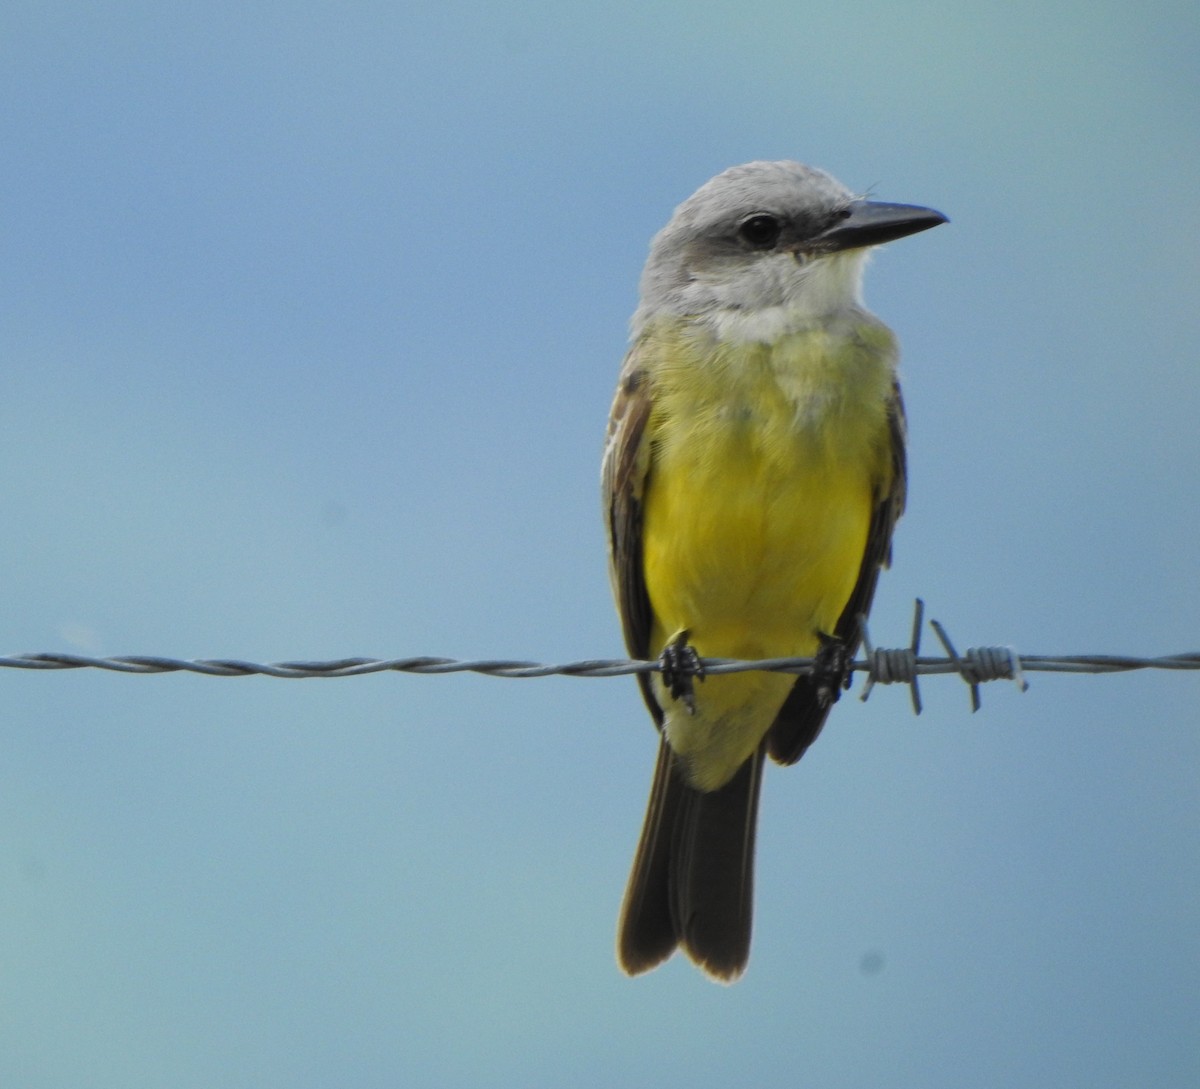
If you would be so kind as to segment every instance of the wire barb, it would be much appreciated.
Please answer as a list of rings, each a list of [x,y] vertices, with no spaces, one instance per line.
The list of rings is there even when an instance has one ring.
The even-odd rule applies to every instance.
[[[866,616],[860,614],[859,625],[866,656],[868,674],[860,700],[866,702],[875,684],[903,683],[909,686],[914,714],[920,715],[922,707],[917,679],[920,636],[923,624],[924,604],[923,599],[917,598],[914,602],[914,615],[910,645],[906,648],[890,649],[873,647],[868,632]]]
[[[936,620],[931,620],[931,625],[961,676],[970,688],[973,713],[981,707],[979,683],[1000,679],[1010,679],[1015,681],[1022,692],[1027,691],[1029,686],[1025,679],[1020,658],[1012,647],[991,647],[969,648],[962,657],[956,651],[943,625]]]

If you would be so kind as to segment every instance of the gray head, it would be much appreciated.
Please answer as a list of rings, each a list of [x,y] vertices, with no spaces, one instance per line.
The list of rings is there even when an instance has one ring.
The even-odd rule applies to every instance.
[[[641,301],[631,324],[635,338],[659,314],[698,318],[724,339],[763,339],[860,307],[861,272],[866,248],[945,222],[945,217],[929,209],[864,201],[825,172],[799,163],[758,161],[731,168],[712,179],[678,207],[667,226],[655,236],[641,282]]]

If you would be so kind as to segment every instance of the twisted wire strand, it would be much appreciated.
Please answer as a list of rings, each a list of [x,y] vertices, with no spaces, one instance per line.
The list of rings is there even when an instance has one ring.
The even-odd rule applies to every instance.
[[[98,657],[59,652],[41,652],[0,656],[0,668],[49,671],[93,668],[108,671],[137,674],[186,672],[218,677],[260,675],[288,679],[348,677],[384,672],[423,674],[471,673],[516,679],[552,676],[600,678],[662,671],[659,661],[627,659],[592,659],[556,664],[504,659],[455,659],[424,656],[392,659],[350,658],[322,661],[259,663],[236,659],[182,659],[146,655]],[[1152,657],[1092,654],[1068,655],[1018,655],[1010,646],[972,648],[959,657],[912,657],[909,648],[876,648],[871,659],[856,659],[848,666],[852,672],[864,672],[873,684],[909,684],[912,676],[956,674],[979,681],[1015,679],[1013,663],[1018,663],[1022,672],[1101,674],[1153,669],[1185,671],[1200,670],[1200,651]],[[797,675],[811,673],[815,659],[798,657],[754,660],[728,659],[700,659],[706,676],[753,671],[781,672]],[[1003,663],[997,670],[987,665],[990,660]]]
[[[505,678],[560,676],[597,678],[661,672],[661,662],[625,659],[590,659],[558,664],[506,659],[457,659],[427,656],[384,659],[353,657],[321,661],[293,661],[258,663],[235,659],[187,659],[142,655],[100,657],[61,652],[41,652],[0,657],[0,668],[36,670],[96,669],[127,674],[154,674],[182,672],[219,677],[259,675],[283,679],[302,679],[348,677],[388,672],[428,675],[466,672]],[[865,701],[875,685],[903,684],[909,687],[915,714],[922,712],[917,677],[955,673],[970,689],[973,710],[980,708],[979,685],[994,680],[1013,680],[1023,692],[1028,688],[1026,674],[1035,672],[1086,674],[1113,673],[1147,669],[1200,670],[1200,651],[1150,657],[1105,654],[1021,655],[1007,646],[972,647],[959,654],[942,624],[935,620],[929,622],[946,651],[946,656],[921,656],[919,645],[924,613],[923,601],[916,600],[910,646],[897,648],[874,647],[863,617],[860,621],[864,655],[850,663],[849,671],[867,674],[861,698]],[[790,657],[755,660],[713,658],[700,660],[704,676],[754,671],[778,672],[799,675],[813,672],[814,658]]]

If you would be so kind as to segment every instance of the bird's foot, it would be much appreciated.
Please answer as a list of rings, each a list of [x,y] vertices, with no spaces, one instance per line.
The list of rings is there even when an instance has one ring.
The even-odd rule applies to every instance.
[[[703,666],[694,647],[687,643],[689,632],[684,628],[662,650],[659,661],[663,682],[672,698],[683,703],[689,714],[695,714],[694,679],[703,680],[705,675]]]
[[[812,679],[820,706],[829,707],[838,700],[842,688],[849,688],[851,679],[850,665],[851,661],[849,650],[845,642],[838,637],[818,632],[819,646],[813,665]]]

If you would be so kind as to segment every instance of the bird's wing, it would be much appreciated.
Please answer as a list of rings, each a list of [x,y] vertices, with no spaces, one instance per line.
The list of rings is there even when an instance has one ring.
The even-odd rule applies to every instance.
[[[649,376],[638,356],[636,344],[624,360],[610,416],[602,469],[602,498],[609,540],[610,575],[629,653],[637,659],[650,657],[651,608],[645,584],[642,549],[643,497],[651,463],[651,445],[646,431],[652,405]],[[661,725],[662,711],[654,699],[648,674],[637,675],[646,702],[656,722]]]

